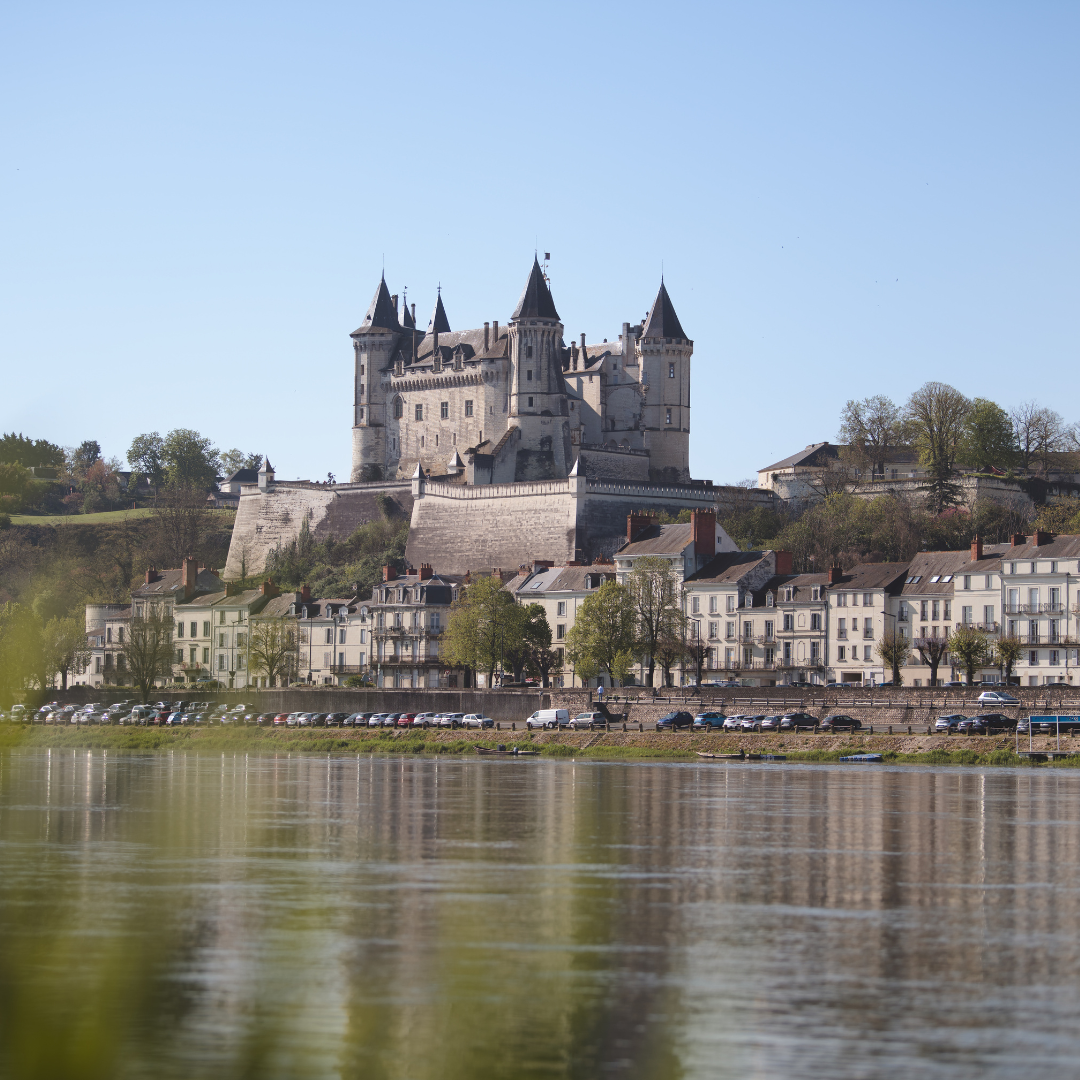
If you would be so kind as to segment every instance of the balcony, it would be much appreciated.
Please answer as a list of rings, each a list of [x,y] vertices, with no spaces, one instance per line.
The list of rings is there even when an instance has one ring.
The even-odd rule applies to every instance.
[[[838,630],[836,636],[837,640],[844,641],[848,639],[848,634],[847,630]]]
[[[873,630],[869,630],[863,629],[863,640],[871,641],[875,639],[875,634]]]
[[[798,669],[819,670],[823,668],[823,663],[817,659],[802,660],[784,660],[778,661],[776,666],[785,669]]]
[[[1065,606],[1059,603],[1048,604],[1021,604],[1015,605],[1007,604],[1004,611],[1005,615],[1046,614],[1065,614]]]

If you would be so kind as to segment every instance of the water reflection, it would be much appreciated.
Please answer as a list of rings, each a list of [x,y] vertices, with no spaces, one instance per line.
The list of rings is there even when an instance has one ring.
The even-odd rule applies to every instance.
[[[1077,1058],[1078,775],[1070,772],[601,764],[580,762],[173,754],[135,757],[52,750],[0,756],[0,1074],[24,1076],[139,1076],[548,1077],[1028,1076],[1068,1074]]]

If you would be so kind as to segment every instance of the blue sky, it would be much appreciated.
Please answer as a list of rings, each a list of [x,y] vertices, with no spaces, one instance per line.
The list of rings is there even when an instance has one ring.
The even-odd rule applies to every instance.
[[[295,4],[7,4],[0,15],[0,90],[3,96],[0,259],[0,428],[72,445],[90,437],[121,458],[136,433],[192,426],[226,447],[269,453],[280,478],[348,476],[352,358],[348,333],[360,323],[384,265],[391,291],[407,290],[426,326],[438,282],[454,329],[509,318],[537,248],[551,252],[552,290],[569,337],[610,338],[646,312],[663,273],[684,327],[695,340],[691,466],[697,477],[732,483],[813,441],[834,438],[843,401],[882,391],[900,401],[931,377],[1008,406],[1034,396],[1077,421],[1078,5],[1046,3]]]

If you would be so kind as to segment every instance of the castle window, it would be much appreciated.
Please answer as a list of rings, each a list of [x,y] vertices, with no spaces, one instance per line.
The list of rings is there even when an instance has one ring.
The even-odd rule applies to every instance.
[[[423,421],[423,405],[418,403],[415,407],[415,421]]]
[[[424,448],[425,446],[425,436],[421,435],[423,436],[420,436],[420,448]]]
[[[675,365],[673,362],[669,364],[669,378],[675,378]]]
[[[526,358],[530,360],[533,356],[533,345],[526,345]]]
[[[665,423],[670,425],[672,422],[672,411],[669,407],[668,409],[666,409]]]
[[[527,401],[528,405],[529,408],[533,407],[533,399],[532,397],[528,397]]]
[[[527,381],[533,381],[533,373],[532,369],[528,369],[526,375]]]
[[[393,415],[395,419],[400,419],[403,415],[403,405],[404,407],[403,399],[399,396],[394,398],[393,407]]]
[[[473,400],[467,399],[464,404],[464,412],[466,417],[471,417],[473,414]]]
[[[449,418],[449,406],[448,402],[441,402],[440,405],[440,418],[444,420]]]
[[[364,420],[364,407],[361,406],[359,409],[358,417],[360,421]]]

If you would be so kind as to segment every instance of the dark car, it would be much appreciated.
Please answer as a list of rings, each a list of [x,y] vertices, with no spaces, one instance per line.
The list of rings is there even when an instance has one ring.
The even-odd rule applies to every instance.
[[[818,724],[817,718],[808,713],[802,712],[794,712],[785,714],[781,717],[780,728],[783,731],[797,731],[801,729],[808,729],[813,730]]]
[[[1011,731],[1015,723],[1003,714],[984,714],[970,717],[957,724],[957,731],[967,734],[990,734],[1003,731]]]
[[[661,718],[657,722],[657,730],[677,730],[681,728],[693,728],[694,718],[689,712],[679,711],[672,711]]]
[[[335,712],[327,714],[326,721],[327,725],[342,726],[350,714],[345,712]]]
[[[819,725],[819,731],[830,732],[845,730],[852,731],[861,730],[862,726],[861,720],[842,714],[827,716]]]
[[[722,729],[724,724],[725,714],[719,712],[705,711],[694,717],[693,726],[696,729]]]

